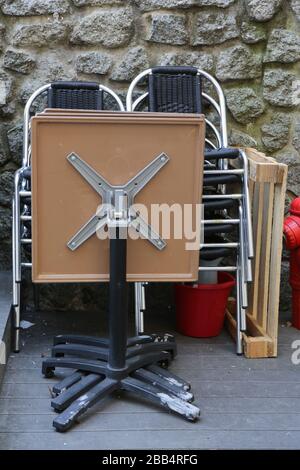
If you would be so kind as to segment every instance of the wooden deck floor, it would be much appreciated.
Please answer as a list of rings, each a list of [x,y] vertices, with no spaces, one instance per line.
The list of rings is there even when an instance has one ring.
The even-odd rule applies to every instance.
[[[66,332],[78,332],[92,334],[100,330],[100,324],[105,322],[96,314],[76,313],[27,314],[25,318],[36,324],[22,333],[23,348],[20,354],[11,354],[0,395],[0,449],[198,449],[283,449],[300,449],[300,365],[296,366],[291,363],[291,341],[300,338],[300,331],[280,326],[280,351],[278,359],[250,360],[234,355],[234,345],[226,333],[215,339],[199,340],[177,336],[179,353],[170,370],[192,382],[195,401],[201,408],[202,418],[196,423],[190,423],[139,400],[134,399],[128,395],[108,399],[104,404],[95,406],[72,430],[64,434],[57,433],[52,427],[52,421],[55,415],[50,406],[51,387],[56,379],[44,379],[41,373],[42,356],[48,355],[53,335]],[[172,331],[173,323],[167,315],[152,319],[150,331]]]

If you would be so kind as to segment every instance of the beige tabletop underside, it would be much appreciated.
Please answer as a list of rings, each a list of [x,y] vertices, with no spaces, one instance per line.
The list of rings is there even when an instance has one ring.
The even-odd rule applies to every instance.
[[[66,114],[66,110],[42,113],[32,119],[32,153],[33,267],[32,274],[34,282],[66,282],[109,281],[109,240],[99,240],[95,234],[74,252],[65,245],[79,229],[96,211],[101,202],[100,197],[65,158],[73,151],[112,184],[124,184],[163,151],[170,157],[170,161],[136,197],[135,202],[144,204],[148,208],[153,204],[195,204],[201,201],[205,122],[202,115],[195,115],[146,113],[72,112]],[[131,281],[195,281],[198,276],[199,250],[186,251],[186,238],[178,240],[171,237],[163,251],[159,251],[146,240],[128,240],[127,255],[127,278]],[[161,233],[159,227],[153,227]]]

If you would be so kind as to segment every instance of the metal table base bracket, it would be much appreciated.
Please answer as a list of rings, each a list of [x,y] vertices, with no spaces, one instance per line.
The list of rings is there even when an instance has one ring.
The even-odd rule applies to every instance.
[[[96,214],[91,217],[67,243],[68,247],[73,251],[77,249],[81,245],[89,238],[97,232],[100,233],[107,225],[112,228],[115,215],[119,220],[119,224],[122,219],[125,228],[132,228],[141,236],[145,238],[154,245],[157,249],[161,250],[165,248],[166,243],[142,217],[134,209],[134,198],[169,161],[168,155],[164,153],[160,154],[135,176],[124,185],[112,185],[108,182],[98,173],[74,152],[66,157],[69,162],[81,175],[99,195],[102,200],[102,204]],[[127,211],[127,217],[123,217],[122,211]],[[115,208],[112,213],[111,208]],[[125,202],[127,207],[123,206]]]

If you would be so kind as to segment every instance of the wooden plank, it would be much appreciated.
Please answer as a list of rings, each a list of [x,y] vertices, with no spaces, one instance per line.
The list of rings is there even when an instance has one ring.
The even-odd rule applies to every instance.
[[[263,197],[260,203],[263,209],[263,217],[261,221],[261,237],[259,242],[261,247],[260,251],[259,262],[258,289],[259,291],[256,308],[257,313],[255,317],[264,330],[266,330],[268,313],[269,282],[270,274],[270,256],[271,244],[272,222],[273,211],[274,189],[274,183],[265,183],[263,186]]]
[[[62,436],[58,433],[52,432],[46,432],[22,433],[0,434],[0,449],[11,450],[91,450],[97,450],[101,449],[110,451],[116,449],[155,449],[159,450],[174,449],[200,450],[207,449],[299,449],[300,431],[291,432],[270,430],[267,432],[263,430],[245,431],[238,430],[232,431],[228,429],[224,430],[204,430],[190,423],[190,429],[182,433],[175,430],[168,430],[147,431],[131,430],[125,433],[121,431],[84,432],[80,431],[70,431]]]
[[[73,429],[71,433],[83,433],[121,430],[124,432],[134,429],[142,432],[160,429],[165,430],[174,430],[174,426],[178,432],[191,431],[191,423],[179,419],[171,414],[154,412],[152,413],[141,413],[136,416],[128,413],[120,416],[116,414],[90,413],[88,419],[82,420],[79,427]],[[224,429],[247,431],[254,430],[263,430],[267,431],[271,429],[286,431],[293,429],[293,431],[300,431],[300,414],[286,413],[247,413],[247,420],[242,413],[237,413],[230,415],[225,412],[221,413],[206,413],[203,417],[200,424],[194,424],[200,431],[212,431]],[[0,432],[4,433],[15,433],[19,437],[21,433],[38,432],[48,433],[52,426],[53,416],[53,412],[46,415],[39,415],[35,414],[31,415],[24,414],[16,415],[0,415]]]
[[[286,383],[285,381],[269,382],[267,378],[263,381],[247,380],[231,381],[230,376],[226,379],[222,381],[218,380],[206,380],[206,374],[204,373],[202,378],[195,379],[195,376],[192,381],[192,389],[196,402],[205,400],[206,398],[219,397],[231,399],[238,396],[243,397],[278,398],[296,398],[300,396],[300,380],[293,382]],[[36,413],[40,413],[44,414],[48,412],[53,411],[50,406],[51,397],[49,389],[42,384],[20,385],[18,390],[11,384],[6,384],[3,388],[0,399],[32,400],[41,399],[42,407],[36,410]],[[148,412],[156,410],[159,411],[160,407],[147,408],[147,403],[145,403],[144,411]],[[121,394],[121,399],[127,401],[129,394]],[[107,413],[107,408],[104,406],[99,408],[98,412],[102,411]],[[114,406],[113,401],[109,410],[112,411]],[[126,407],[121,413],[126,413]]]
[[[273,220],[272,243],[271,248],[270,271],[270,283],[272,286],[272,292],[270,289],[268,303],[269,314],[267,321],[267,333],[274,339],[274,352],[277,353],[278,322],[279,310],[280,286],[281,263],[282,247],[282,223],[284,215],[285,200],[284,196],[286,191],[287,173],[287,167],[284,168],[285,174],[284,181],[281,186],[276,186],[275,191],[275,201],[273,215]]]
[[[196,402],[206,398],[215,397],[232,398],[237,396],[246,397],[275,398],[296,398],[300,396],[300,376],[296,382],[285,382],[284,380],[273,382],[269,382],[268,375],[265,376],[265,381],[247,380],[231,382],[230,374],[224,381],[216,380],[207,380],[205,373],[202,378],[192,379],[192,389]],[[6,399],[29,399],[33,400],[38,399],[49,399],[48,403],[43,401],[44,408],[41,412],[53,411],[50,407],[51,396],[49,388],[44,384],[23,384],[16,388],[13,384],[5,384],[1,393],[1,398]],[[122,394],[126,402],[130,395]],[[107,408],[104,407],[100,409],[105,412]],[[145,411],[147,411],[147,406],[145,403]],[[159,411],[159,407],[155,407]]]
[[[237,367],[231,367],[230,357],[235,353],[233,352],[227,358],[229,366],[221,368],[207,368],[196,371],[187,367],[184,369],[176,368],[176,372],[184,377],[192,383],[193,387],[198,383],[204,381],[225,382],[229,380],[232,382],[246,382],[250,381],[263,382],[269,381],[276,382],[294,383],[299,381],[299,368],[294,366],[288,366],[290,361],[288,355],[286,357],[286,363],[282,362],[276,369],[268,367],[269,361],[260,360],[260,362],[265,364],[264,368],[260,368],[252,367],[252,361],[250,369],[248,360],[244,362],[245,368]],[[57,381],[55,378],[53,381],[47,380],[45,386],[45,380],[41,377],[37,377],[33,370],[14,370],[7,373],[1,388],[1,395],[4,399],[8,393],[21,397],[28,395],[27,390],[35,390],[35,386],[42,386],[46,393],[43,397],[48,396],[48,386],[53,386]],[[287,352],[290,356],[290,347]],[[37,399],[41,392],[38,392]],[[20,393],[18,396],[18,389]]]
[[[200,378],[206,369],[216,368],[220,369],[224,367],[229,367],[244,368],[247,361],[244,357],[236,355],[233,347],[232,355],[225,355],[220,351],[219,355],[202,354],[201,352],[181,355],[179,354],[174,361],[170,369],[173,373],[178,374],[185,378],[185,372],[187,368],[187,363],[191,372],[193,371],[195,379]],[[251,361],[251,367],[258,369],[261,369],[269,367],[272,369],[281,368],[285,364],[286,368],[290,363],[292,368],[297,368],[290,362],[291,350],[285,355],[281,355],[277,361],[270,361],[267,366],[263,361]],[[41,375],[40,369],[41,365],[36,364],[36,367],[32,366],[30,360],[20,357],[18,363],[11,366],[6,370],[17,371],[25,370],[32,371],[37,371]],[[52,379],[48,382],[52,384]]]
[[[261,246],[262,225],[263,215],[263,207],[262,202],[264,190],[262,183],[258,183],[254,185],[253,202],[252,210],[253,224],[253,237],[255,256],[252,264],[253,268],[253,281],[250,287],[249,306],[248,310],[256,319],[258,308],[258,298],[259,284],[260,268]]]
[[[253,204],[253,197],[255,185],[253,180],[249,180],[249,194],[250,204],[251,208]]]
[[[274,356],[273,352],[272,340],[265,337],[247,337],[246,338],[244,334],[244,356],[250,359],[254,359],[265,358]]]
[[[192,390],[196,400],[201,400],[205,398],[216,397],[226,397],[231,398],[239,396],[244,397],[279,398],[296,398],[300,397],[300,375],[291,382],[286,382],[283,375],[280,381],[271,382],[266,372],[265,376],[265,380],[257,381],[250,377],[246,380],[240,380],[233,383],[229,374],[222,380],[216,380],[218,374],[216,373],[209,381],[204,373],[202,378],[193,379],[192,384]],[[16,388],[13,384],[6,384],[1,393],[1,398],[33,399],[46,398],[51,399],[51,394],[46,384],[23,384]],[[121,394],[126,399],[131,394]],[[106,408],[104,407],[100,409],[105,412]],[[46,410],[52,411],[48,406]],[[158,412],[161,409],[157,407]]]

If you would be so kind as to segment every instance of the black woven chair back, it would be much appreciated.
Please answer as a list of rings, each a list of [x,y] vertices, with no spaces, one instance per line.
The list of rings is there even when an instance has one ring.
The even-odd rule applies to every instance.
[[[74,109],[97,110],[102,109],[103,103],[103,99],[102,92],[99,88],[99,84],[95,82],[88,82],[72,81],[70,82],[62,81],[51,83],[51,87],[48,91],[47,102],[48,107],[53,108]]]
[[[197,73],[197,69],[193,67],[154,67],[149,77],[148,83],[149,101],[149,111],[155,112],[188,113],[202,113],[201,94],[201,82],[200,77]]]

